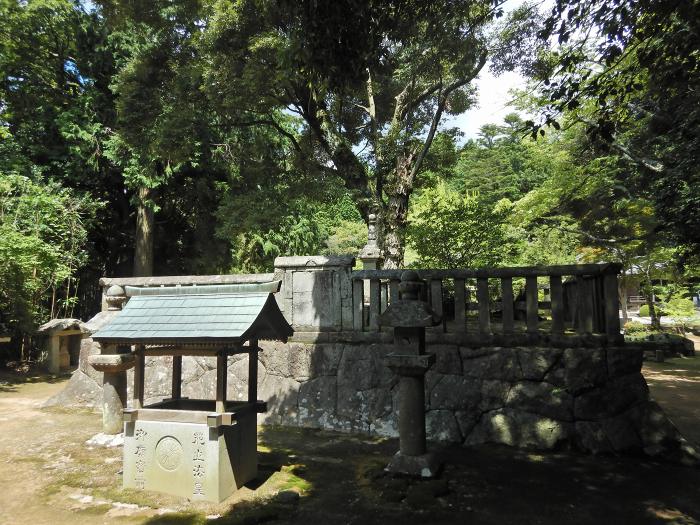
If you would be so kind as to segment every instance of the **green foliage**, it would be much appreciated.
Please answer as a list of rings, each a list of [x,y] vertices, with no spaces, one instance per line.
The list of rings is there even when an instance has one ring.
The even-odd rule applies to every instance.
[[[558,173],[566,173],[570,168],[570,158],[560,144],[552,141],[546,142],[539,142],[522,137],[524,123],[515,112],[505,116],[504,125],[489,124],[481,127],[479,140],[467,142],[461,151],[451,184],[462,191],[476,191],[485,197],[490,197],[494,199],[506,198],[516,201]]]
[[[507,241],[505,231],[505,222],[510,206],[508,202],[502,202],[494,206],[477,195],[461,194],[449,189],[446,184],[442,183],[433,188],[425,190],[413,201],[408,231],[408,243],[418,255],[417,266],[431,268],[459,268],[498,265],[512,257],[512,248]]]
[[[657,316],[665,316],[670,315],[668,308],[668,303],[655,303],[655,310]],[[644,304],[640,306],[638,314],[641,317],[650,317],[650,310],[648,304]]]
[[[0,325],[18,335],[31,334],[36,325],[50,316],[71,316],[74,305],[76,289],[75,279],[77,270],[86,262],[87,253],[85,247],[89,225],[101,205],[88,198],[79,196],[56,184],[41,184],[19,175],[0,172]]]
[[[331,230],[331,233],[325,241],[325,248],[323,248],[321,253],[325,255],[351,255],[356,256],[362,248],[367,243],[367,227],[364,222],[343,220]]]
[[[665,314],[669,316],[673,319],[675,325],[681,333],[685,333],[688,329],[688,325],[697,314],[693,301],[683,295],[681,291],[670,296],[668,300],[664,302],[663,307]]]
[[[507,232],[508,236],[517,247],[517,258],[513,263],[526,266],[544,265],[576,264],[581,240],[579,235],[570,231],[572,221],[564,218],[557,223],[543,226],[525,226],[516,224],[511,216]]]
[[[641,334],[646,335],[650,333],[650,326],[639,322],[630,321],[624,324],[624,330],[625,336],[632,335],[636,335]]]
[[[563,0],[554,5],[540,35],[543,43],[559,42],[558,49],[552,51],[550,63],[535,75],[542,87],[542,118],[539,123],[531,123],[535,134],[542,124],[553,124],[562,113],[586,125],[586,131],[593,144],[614,154],[624,166],[632,168],[619,177],[635,187],[636,193],[652,202],[659,222],[676,243],[685,245],[687,253],[700,253],[700,219],[697,210],[700,205],[699,137],[696,131],[700,114],[700,62],[697,57],[700,38],[700,4],[695,0],[664,2],[609,0]]]
[[[272,270],[272,263],[277,256],[290,255],[302,255],[310,253],[319,253],[321,248],[321,235],[317,224],[309,218],[297,215],[284,216],[274,229],[259,233],[255,232],[242,233],[233,241],[232,254],[232,272],[246,272],[251,273]]]

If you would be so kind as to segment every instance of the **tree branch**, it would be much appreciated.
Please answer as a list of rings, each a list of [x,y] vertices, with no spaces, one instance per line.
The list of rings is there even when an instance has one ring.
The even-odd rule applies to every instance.
[[[447,86],[440,94],[437,108],[432,120],[430,128],[422,149],[412,167],[410,176],[414,179],[420,169],[427,153],[430,148],[438,127],[449,95],[454,91],[467,84],[474,79],[485,65],[487,57],[486,53],[482,53],[477,64],[472,70],[470,74],[466,77],[456,80]]]
[[[665,171],[665,167],[663,163],[650,159],[646,159],[636,155],[627,148],[616,142],[612,142],[610,147],[612,147],[620,152],[624,157],[633,162],[657,173],[661,173]]]
[[[583,236],[595,242],[605,244],[619,244],[634,241],[642,241],[648,239],[657,233],[652,231],[644,235],[638,236],[630,236],[616,239],[612,238],[602,238],[577,228],[570,228],[552,223],[554,219],[540,218],[532,222],[536,223],[539,222],[543,225],[550,228],[565,232]]]

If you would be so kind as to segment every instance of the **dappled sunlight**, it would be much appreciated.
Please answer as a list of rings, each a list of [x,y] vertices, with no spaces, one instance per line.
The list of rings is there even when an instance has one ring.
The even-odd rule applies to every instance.
[[[700,383],[700,376],[696,377],[687,377],[675,375],[671,375],[667,373],[654,373],[656,372],[648,373],[648,372],[644,374],[647,381],[662,381],[674,383]]]
[[[647,505],[646,511],[648,515],[653,517],[675,525],[696,525],[700,523],[698,520],[675,508],[668,507],[658,502],[653,501],[644,503]]]

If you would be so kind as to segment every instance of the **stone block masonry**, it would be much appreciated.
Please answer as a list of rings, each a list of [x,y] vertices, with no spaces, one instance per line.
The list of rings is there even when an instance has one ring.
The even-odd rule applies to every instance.
[[[470,445],[490,443],[545,450],[572,449],[593,453],[636,452],[692,463],[693,452],[656,404],[650,401],[646,384],[641,372],[642,355],[640,350],[622,347],[592,348],[503,347],[471,348],[454,345],[435,345],[427,350],[436,354],[437,364],[426,374],[425,389],[427,435],[429,440]],[[393,437],[398,436],[398,380],[383,363],[383,358],[394,349],[388,344],[334,343],[325,344],[289,343],[271,343],[262,341],[260,345],[258,388],[260,398],[268,401],[268,413],[259,415],[259,423],[306,427]],[[215,359],[206,357],[184,357],[182,397],[214,398]],[[171,364],[168,357],[149,357],[146,362],[145,387],[146,404],[157,401],[169,395],[171,383]],[[228,398],[234,400],[247,396],[247,355],[235,355],[228,360]],[[76,381],[93,381],[84,372],[76,371]],[[133,382],[130,376],[126,381],[130,388]]]

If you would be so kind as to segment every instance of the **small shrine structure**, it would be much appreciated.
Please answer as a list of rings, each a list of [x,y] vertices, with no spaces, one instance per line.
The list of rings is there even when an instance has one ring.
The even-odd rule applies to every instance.
[[[105,387],[109,384],[108,373],[117,378],[124,378],[126,369],[134,366],[132,407],[124,410],[124,438],[123,487],[159,491],[196,500],[221,501],[257,475],[257,414],[266,411],[266,403],[257,399],[258,343],[260,339],[286,341],[294,332],[283,316],[272,293],[278,290],[280,282],[259,285],[229,285],[145,288],[127,286],[125,290],[128,302],[116,317],[91,337],[102,345],[102,355],[94,356],[93,366],[105,372]],[[215,399],[191,399],[181,396],[182,356],[216,356],[216,376]],[[166,356],[172,358],[172,388],[170,398],[144,406],[145,359],[149,356]],[[246,352],[249,361],[248,398],[244,401],[227,401],[227,357]],[[119,379],[115,384],[115,391],[122,391]]]
[[[69,318],[65,319],[53,319],[37,328],[37,335],[45,337],[45,360],[49,373],[56,374],[77,368],[79,362],[81,340],[89,331],[83,322],[77,319]]]

